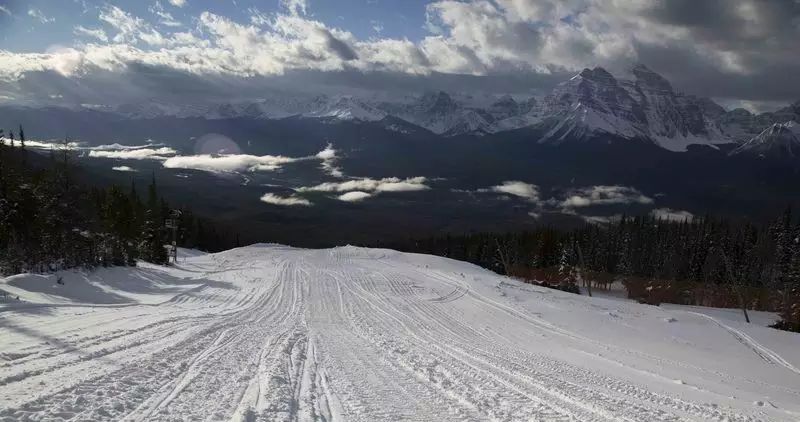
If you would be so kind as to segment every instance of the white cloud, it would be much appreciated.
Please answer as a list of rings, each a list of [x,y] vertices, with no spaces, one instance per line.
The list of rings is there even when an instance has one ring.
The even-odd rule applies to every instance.
[[[611,216],[580,216],[584,221],[591,224],[606,224],[610,223],[614,221],[619,221],[622,215],[616,214]]]
[[[348,192],[341,195],[337,197],[338,200],[348,202],[359,202],[372,196],[372,194],[366,192],[360,191],[351,191],[353,192]]]
[[[537,202],[539,199],[539,188],[535,185],[519,181],[506,181],[501,184],[502,185],[492,186],[491,191],[499,193],[503,193],[527,199],[532,202]]]
[[[248,13],[250,14],[250,20],[253,25],[260,26],[266,25],[270,23],[271,19],[269,15],[261,11],[257,8],[253,7],[248,9]]]
[[[1,12],[9,16],[13,16],[13,15],[10,10],[6,7],[2,5],[0,5],[0,12]]]
[[[596,205],[629,204],[635,203],[644,204],[652,204],[653,200],[632,187],[598,185],[573,191],[565,200],[561,202],[561,206],[567,208],[575,208],[592,206]]]
[[[74,28],[74,34],[80,34],[89,36],[97,39],[104,42],[108,42],[108,37],[104,30],[99,28],[93,29],[87,28],[79,25]]]
[[[651,215],[659,219],[667,221],[680,222],[686,221],[689,222],[693,221],[694,215],[687,211],[679,210],[675,210],[668,208],[659,208],[651,211]]]
[[[28,139],[25,143],[26,148],[38,149],[47,150],[55,150],[64,149],[63,142],[54,141],[50,142],[45,142]],[[10,138],[4,137],[0,137],[0,142],[10,147],[11,143]],[[67,143],[67,149],[74,150],[79,148],[78,144],[74,142]],[[21,147],[22,145],[19,139],[14,140],[14,147]]]
[[[46,16],[41,10],[33,8],[32,8],[28,10],[28,15],[37,20],[42,24],[51,23],[55,22],[55,19],[51,17]]]
[[[143,160],[147,159],[158,160],[167,160],[177,152],[173,149],[168,147],[163,147],[159,148],[147,148],[135,149],[113,150],[89,150],[89,156],[95,158],[104,158],[128,160]]]
[[[245,77],[282,75],[292,70],[386,72],[420,75],[439,73],[479,75],[529,72],[544,75],[596,65],[610,66],[612,71],[642,57],[649,50],[677,52],[696,62],[691,64],[713,68],[721,75],[745,75],[754,67],[800,66],[795,49],[798,29],[790,13],[777,13],[785,2],[771,2],[766,6],[753,8],[752,0],[731,0],[730,15],[742,22],[741,26],[709,20],[708,25],[695,25],[691,19],[675,22],[656,17],[661,8],[676,7],[670,2],[651,2],[640,0],[437,0],[426,5],[427,26],[432,31],[417,42],[402,38],[386,38],[378,35],[360,39],[351,32],[314,19],[306,0],[280,0],[282,7],[277,14],[265,14],[253,8],[247,10],[241,22],[209,12],[191,17],[195,26],[179,33],[174,30],[181,23],[157,4],[151,8],[160,20],[159,31],[150,23],[115,6],[101,6],[98,18],[109,36],[92,29],[74,31],[112,44],[101,45],[89,44],[40,53],[16,53],[0,50],[0,79],[19,80],[26,72],[54,70],[66,76],[84,76],[95,70],[120,71],[134,63],[212,77],[220,75]],[[715,12],[721,1],[696,12]],[[786,14],[787,25],[769,25]],[[172,5],[185,6],[186,0],[169,0]],[[6,7],[0,13],[11,13]]]
[[[292,195],[287,197],[283,197],[272,193],[267,193],[260,198],[261,201],[270,204],[274,205],[287,206],[310,206],[313,204],[311,202],[303,198],[296,195]]]
[[[139,171],[135,169],[128,166],[115,166],[117,167],[112,167],[112,170],[122,172],[137,172]]]
[[[116,29],[117,33],[112,39],[115,43],[120,44],[134,43],[138,40],[142,41],[148,44],[157,46],[165,44],[166,42],[163,36],[144,20],[129,13],[113,5],[108,5],[100,11],[98,19]]]
[[[398,192],[419,191],[428,190],[429,188],[425,183],[427,179],[424,177],[418,177],[402,179],[392,177],[392,178],[375,179],[367,178],[351,180],[343,182],[329,182],[310,187],[301,187],[297,191],[340,192],[358,191],[373,192]]]
[[[158,144],[150,143],[143,145],[125,145],[117,143],[112,144],[102,145],[97,146],[89,147],[87,149],[98,151],[111,151],[134,150],[142,149],[165,146],[162,144]],[[175,153],[174,149],[172,153]]]
[[[307,0],[280,0],[281,5],[287,9],[290,13],[296,16],[299,15],[305,15],[307,12]]]
[[[160,24],[170,27],[179,27],[183,25],[175,19],[172,14],[166,11],[163,7],[159,0],[157,0],[154,4],[147,9],[154,14],[160,18]]]
[[[318,153],[317,153],[315,157],[322,160],[322,167],[325,172],[334,177],[340,178],[345,176],[341,168],[336,165],[337,159],[338,161],[337,151],[334,149],[332,144],[328,144],[326,148]]]
[[[243,172],[266,171],[273,171],[279,169],[282,165],[298,161],[299,159],[290,157],[266,155],[260,156],[238,154],[236,155],[206,155],[178,156],[170,158],[163,163],[164,167],[169,168],[190,169],[221,173]]]
[[[317,152],[316,157],[322,160],[333,160],[337,158],[336,150],[334,149],[332,144],[328,144],[326,148],[318,153]]]

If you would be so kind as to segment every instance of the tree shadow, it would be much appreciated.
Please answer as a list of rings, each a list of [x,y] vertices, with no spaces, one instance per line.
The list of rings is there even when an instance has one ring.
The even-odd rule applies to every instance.
[[[90,355],[86,352],[63,340],[41,332],[32,328],[20,325],[6,318],[0,319],[0,329],[6,329],[13,333],[38,340],[42,343],[53,346],[61,350],[65,353],[78,355],[82,359],[96,359],[106,363],[114,363],[113,359],[111,359],[101,354]],[[0,385],[4,380],[0,380]],[[103,351],[103,349],[98,350]]]

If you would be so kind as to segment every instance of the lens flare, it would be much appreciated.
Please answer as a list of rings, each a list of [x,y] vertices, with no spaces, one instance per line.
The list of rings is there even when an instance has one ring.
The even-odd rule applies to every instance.
[[[227,136],[215,133],[209,133],[196,139],[194,147],[195,154],[240,154],[241,150],[237,143]]]

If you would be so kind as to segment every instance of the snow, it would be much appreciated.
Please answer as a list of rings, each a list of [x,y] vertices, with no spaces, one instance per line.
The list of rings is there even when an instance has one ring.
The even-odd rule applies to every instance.
[[[733,155],[747,152],[751,152],[762,155],[773,150],[782,155],[789,156],[794,156],[796,150],[800,150],[800,125],[793,121],[783,123],[777,123],[764,130],[758,135],[743,144],[730,153]]]
[[[295,249],[278,245],[258,245],[215,254],[185,253],[178,266],[103,269],[91,273],[63,272],[64,285],[53,286],[53,277],[25,275],[4,279],[0,287],[25,299],[0,305],[0,420],[294,420],[303,421],[447,420],[707,421],[794,421],[800,419],[800,336],[742,322],[711,310],[646,306],[615,297],[585,297],[523,284],[468,264],[442,258],[377,249],[346,247],[324,250]]]

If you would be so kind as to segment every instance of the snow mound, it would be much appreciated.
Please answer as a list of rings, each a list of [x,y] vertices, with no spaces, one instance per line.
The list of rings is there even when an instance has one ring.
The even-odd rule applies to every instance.
[[[33,304],[84,304],[88,305],[151,304],[160,303],[203,285],[201,281],[194,280],[190,273],[181,274],[177,269],[168,270],[161,267],[144,263],[135,268],[124,268],[120,267],[99,269],[94,271],[64,271],[53,274],[22,274],[0,280],[0,289],[18,301],[18,305]]]

